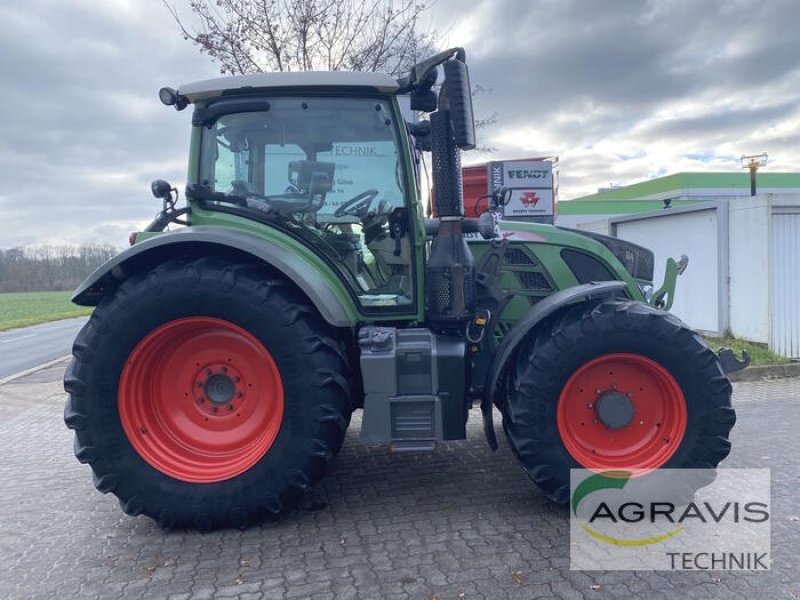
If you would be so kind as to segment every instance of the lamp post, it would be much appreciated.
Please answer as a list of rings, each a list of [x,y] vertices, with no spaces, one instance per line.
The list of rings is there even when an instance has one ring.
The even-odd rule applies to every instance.
[[[756,196],[756,173],[759,168],[766,165],[768,160],[768,154],[765,152],[757,155],[742,155],[741,158],[742,168],[747,168],[750,172],[751,196]]]

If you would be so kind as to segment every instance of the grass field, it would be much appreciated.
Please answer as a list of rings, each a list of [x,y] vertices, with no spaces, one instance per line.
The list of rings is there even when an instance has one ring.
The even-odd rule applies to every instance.
[[[0,293],[0,331],[40,323],[90,314],[92,309],[87,307],[79,307],[70,302],[72,291],[57,292],[4,293]]]

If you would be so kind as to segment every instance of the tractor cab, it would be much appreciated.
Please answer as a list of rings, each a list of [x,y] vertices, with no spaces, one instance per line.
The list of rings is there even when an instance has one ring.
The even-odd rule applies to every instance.
[[[369,75],[350,82],[351,93],[342,96],[342,85],[321,86],[307,73],[285,75],[245,76],[233,81],[226,79],[224,93],[212,97],[215,81],[196,83],[180,91],[196,103],[193,118],[198,161],[186,194],[198,206],[200,222],[206,214],[221,211],[267,222],[296,238],[331,265],[365,310],[380,308],[406,312],[414,310],[414,248],[411,235],[410,208],[416,203],[413,174],[408,164],[404,125],[391,92],[398,87],[391,79]]]
[[[432,124],[438,117],[439,147],[433,151],[434,179],[441,180],[441,216],[459,220],[463,213],[460,197],[460,172],[456,167],[458,148],[474,147],[471,98],[463,50],[456,48],[441,53],[417,65],[408,76],[397,80],[379,73],[261,73],[203,81],[159,92],[162,102],[181,110],[193,104],[192,160],[186,193],[190,203],[190,225],[220,225],[219,214],[234,215],[271,226],[301,243],[331,268],[362,314],[384,315],[388,318],[424,318],[424,264],[435,256],[425,256],[425,230],[408,127],[397,97],[408,94],[412,110],[432,111]],[[439,66],[444,64],[445,80],[438,94],[433,90]],[[443,237],[458,238],[454,223],[442,228]],[[459,255],[468,263],[469,251],[458,242]],[[432,138],[434,125],[424,132]],[[466,306],[454,311],[463,316]]]

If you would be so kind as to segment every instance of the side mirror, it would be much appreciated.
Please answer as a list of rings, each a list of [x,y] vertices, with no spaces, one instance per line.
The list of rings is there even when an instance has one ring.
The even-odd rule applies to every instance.
[[[151,191],[154,197],[167,201],[171,200],[172,191],[173,189],[170,183],[160,179],[156,179],[151,184]]]
[[[416,90],[411,93],[410,102],[410,108],[415,111],[427,112],[429,113],[436,110],[438,97],[433,90],[427,89],[429,90]]]
[[[463,150],[469,150],[475,148],[476,143],[470,80],[467,65],[459,59],[451,59],[444,64],[444,68],[450,114],[456,145]]]
[[[431,126],[429,121],[420,121],[416,123],[406,123],[409,132],[415,141],[419,150],[429,152],[432,150],[431,135]]]
[[[438,74],[438,70],[434,68],[429,71],[418,86],[411,92],[410,99],[410,108],[415,111],[432,112],[436,110],[438,97],[436,93],[431,89],[436,82]]]

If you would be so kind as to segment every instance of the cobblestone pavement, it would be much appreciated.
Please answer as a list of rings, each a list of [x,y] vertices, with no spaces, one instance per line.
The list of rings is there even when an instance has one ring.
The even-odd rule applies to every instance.
[[[800,598],[800,511],[797,425],[800,421],[800,379],[737,384],[734,393],[740,420],[733,433],[734,450],[724,467],[771,467],[773,488],[772,571],[757,573],[706,572],[573,572],[569,571],[568,514],[543,498],[520,470],[504,442],[497,453],[490,452],[484,442],[477,411],[472,418],[467,441],[448,444],[431,453],[390,455],[383,449],[360,444],[357,417],[334,468],[318,490],[316,501],[279,520],[243,532],[235,530],[206,534],[160,531],[149,519],[125,517],[113,497],[100,495],[93,489],[89,470],[72,457],[72,435],[62,423],[63,395],[60,385],[63,367],[47,370],[0,388],[0,592],[0,598],[211,598],[415,599],[652,598]]]

